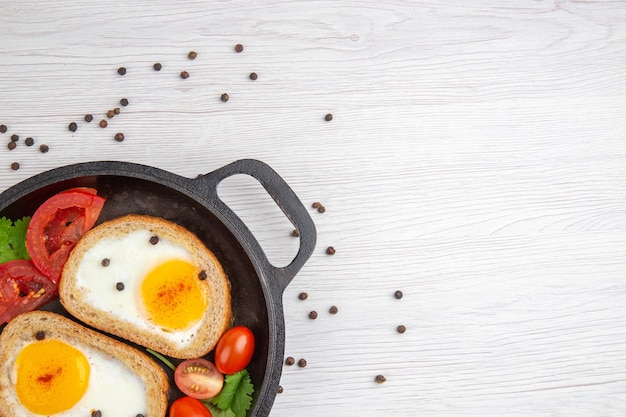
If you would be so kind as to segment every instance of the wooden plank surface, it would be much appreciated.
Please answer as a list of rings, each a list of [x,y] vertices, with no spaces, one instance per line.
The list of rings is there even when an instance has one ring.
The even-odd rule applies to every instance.
[[[241,158],[263,159],[284,177],[307,207],[319,200],[327,209],[324,214],[309,209],[318,229],[317,251],[285,291],[286,355],[308,360],[307,368],[285,367],[271,416],[623,416],[626,410],[626,3],[622,1],[286,1],[163,1],[57,2],[4,0],[0,6],[0,122],[9,128],[0,140],[19,134],[17,149],[1,151],[0,186],[3,190],[37,173],[66,164],[95,160],[123,160],[150,164],[190,178]],[[233,177],[221,185],[220,194],[244,218],[276,265],[286,264],[298,249],[290,225],[254,180]],[[125,96],[131,103],[103,129],[96,123]],[[81,120],[86,112],[95,115],[92,124]],[[383,385],[373,381],[379,373],[388,379]],[[190,49],[199,52],[195,61],[186,58]],[[121,144],[112,138],[119,131],[126,136]],[[66,127],[74,120],[79,126],[74,134]],[[311,309],[320,313],[316,321],[307,318]],[[36,140],[33,147],[23,145],[29,135]],[[324,253],[328,245],[336,248],[334,257]],[[297,298],[302,290],[310,295],[305,302]],[[49,145],[49,153],[39,153],[41,143]],[[397,289],[405,294],[400,301],[392,296]],[[395,330],[400,323],[408,328],[403,335]],[[151,68],[156,61],[164,66],[158,73]],[[244,45],[243,53],[233,51],[236,43]],[[184,70],[191,74],[185,81],[178,75]],[[334,304],[339,314],[327,313]]]

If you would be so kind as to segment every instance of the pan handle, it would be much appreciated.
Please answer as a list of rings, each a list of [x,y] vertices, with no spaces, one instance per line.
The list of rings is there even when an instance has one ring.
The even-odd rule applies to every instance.
[[[283,291],[313,253],[316,243],[316,228],[308,212],[298,197],[285,181],[268,165],[258,160],[252,159],[242,159],[231,163],[193,180],[202,183],[204,192],[209,196],[214,204],[235,229],[243,234],[246,242],[251,242],[253,252],[262,254],[266,265],[273,270],[278,278],[278,283]],[[300,244],[298,252],[294,258],[286,267],[276,267],[271,264],[254,236],[232,209],[221,200],[217,194],[217,189],[220,182],[227,178],[237,174],[245,174],[253,177],[261,184],[299,233]]]

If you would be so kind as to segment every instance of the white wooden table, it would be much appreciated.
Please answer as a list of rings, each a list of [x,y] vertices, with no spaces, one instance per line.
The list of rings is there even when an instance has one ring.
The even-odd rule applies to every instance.
[[[624,416],[626,407],[626,1],[350,1],[79,1],[65,2],[5,0],[0,3],[0,122],[9,128],[0,138],[7,144],[12,133],[20,136],[16,149],[1,151],[0,189],[57,166],[92,160],[120,160],[145,163],[191,178],[242,158],[259,158],[279,172],[307,206],[321,201],[327,212],[310,211],[319,231],[316,252],[285,292],[286,355],[308,360],[306,368],[286,365],[271,416]],[[277,266],[289,261],[297,249],[291,226],[257,184],[246,177],[229,179],[220,189],[224,199],[244,218]],[[123,97],[130,103],[102,129],[97,124]],[[92,124],[81,120],[87,112],[95,115]],[[307,318],[311,309],[320,313],[316,321]],[[324,253],[328,245],[337,249],[334,257]],[[33,137],[36,145],[25,147],[24,138]],[[113,139],[119,131],[126,136],[121,144]],[[186,57],[191,49],[199,54],[194,61]],[[384,384],[374,382],[379,373],[387,378]],[[305,302],[297,298],[303,290],[310,295]],[[408,329],[403,335],[395,330],[401,323]],[[41,144],[49,145],[49,153],[38,152]],[[336,304],[338,315],[327,313]],[[67,130],[74,120],[77,132]]]

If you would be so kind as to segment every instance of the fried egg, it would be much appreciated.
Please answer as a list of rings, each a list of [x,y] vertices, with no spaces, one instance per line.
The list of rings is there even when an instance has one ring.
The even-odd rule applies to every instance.
[[[101,238],[84,253],[76,272],[76,288],[85,298],[85,302],[116,319],[130,323],[142,330],[160,334],[176,346],[183,347],[191,343],[200,326],[207,307],[209,298],[202,282],[202,269],[189,251],[173,239],[155,235],[149,230],[139,229],[125,234]]]
[[[42,340],[25,340],[9,369],[10,381],[18,402],[13,405],[14,415],[18,417],[31,417],[35,414],[53,417],[90,417],[94,411],[99,410],[103,416],[128,416],[147,415],[147,402],[146,387],[143,381],[122,362],[116,358],[80,342],[69,342],[54,338],[46,338]]]

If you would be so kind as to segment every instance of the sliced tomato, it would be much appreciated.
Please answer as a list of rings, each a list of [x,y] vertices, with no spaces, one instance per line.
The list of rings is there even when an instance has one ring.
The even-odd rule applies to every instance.
[[[92,195],[96,195],[97,194],[97,190],[93,188],[89,187],[76,187],[69,189],[59,192],[62,193],[77,192],[81,192]]]
[[[222,389],[224,382],[224,378],[223,374],[219,372],[214,364],[205,359],[199,358],[195,359],[189,359],[182,362],[177,366],[174,375],[174,379],[177,386],[184,394],[197,399],[208,399],[216,396]]]
[[[26,239],[26,247],[31,258],[36,267],[54,283],[58,283],[64,265],[71,251],[82,236],[93,227],[103,207],[105,199],[96,195],[95,190],[87,188],[78,188],[61,192],[51,197],[42,204],[32,216],[28,229]]]
[[[204,404],[198,400],[191,397],[186,396],[178,399],[173,402],[170,408],[169,413],[169,417],[212,417],[212,414]]]
[[[36,268],[32,261],[24,260],[14,260],[0,264],[0,324],[7,322],[21,313],[34,310],[51,300],[55,298],[58,292],[58,287],[54,284]]]

